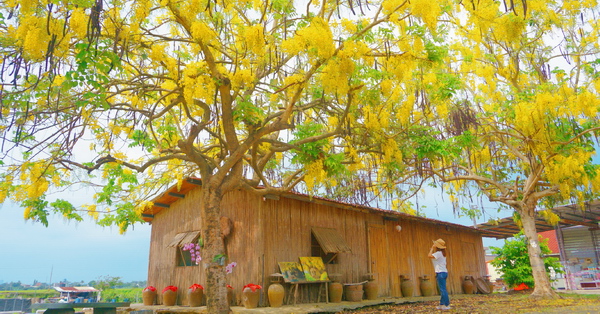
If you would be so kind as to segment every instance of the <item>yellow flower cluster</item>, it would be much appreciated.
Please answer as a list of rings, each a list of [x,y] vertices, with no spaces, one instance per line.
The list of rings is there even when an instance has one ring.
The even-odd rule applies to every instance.
[[[422,0],[410,0],[412,14],[417,17],[420,17],[424,22],[430,29],[435,29],[437,26],[437,19],[441,14],[441,10],[440,5],[438,1]]]
[[[383,147],[383,162],[386,163],[391,163],[393,162],[402,163],[403,158],[403,154],[399,148],[400,145],[393,139],[389,137]]]
[[[308,53],[316,56],[321,59],[326,59],[333,55],[335,48],[333,41],[333,35],[326,21],[319,17],[314,17],[309,26],[297,31],[297,35],[290,39],[285,40],[282,44],[282,49],[287,53],[293,55],[303,52],[308,51]]]
[[[261,24],[256,24],[246,28],[242,31],[241,38],[243,38],[245,44],[247,49],[256,55],[260,56],[265,53],[265,40],[264,29]]]
[[[192,23],[191,29],[191,33],[194,39],[204,43],[209,44],[213,42],[217,37],[217,35],[214,30],[205,23],[201,21],[197,20]]]
[[[306,173],[304,179],[306,185],[308,190],[312,190],[318,184],[323,182],[326,178],[326,172],[323,165],[323,160],[319,159],[306,166]]]
[[[46,53],[49,37],[45,26],[46,22],[46,18],[39,18],[32,15],[22,17],[21,23],[16,31],[16,37],[23,49],[27,58],[38,61],[43,59]]]
[[[544,218],[550,225],[554,225],[558,224],[559,221],[560,223],[561,218],[555,213],[550,209],[546,209],[538,212],[542,218]]]
[[[46,165],[43,161],[32,163],[24,163],[21,168],[20,181],[24,183],[23,190],[26,191],[26,195],[23,194],[19,197],[22,201],[26,198],[35,199],[41,196],[48,190],[49,184],[48,180],[44,176],[45,172],[49,170]]]
[[[511,13],[502,16],[497,19],[494,25],[494,33],[497,38],[502,41],[509,42],[518,42],[522,36],[525,30],[526,26],[526,22],[525,17],[521,16],[517,16]]]
[[[81,206],[83,209],[87,211],[87,214],[95,220],[98,220],[99,218],[99,213],[97,210],[97,205],[93,204],[91,205],[85,204]]]
[[[583,153],[582,153],[565,156],[560,155],[547,163],[546,170],[547,180],[551,183],[560,185],[561,195],[566,199],[571,193],[571,186],[575,186],[581,184],[586,185],[590,182],[585,171],[584,166],[589,160],[591,157],[591,153]]]
[[[70,28],[72,32],[80,38],[85,38],[87,32],[88,18],[83,9],[81,8],[76,8],[72,13],[70,20]]]
[[[207,102],[214,96],[216,86],[210,75],[207,74],[208,70],[205,61],[189,63],[183,73],[183,77],[180,83],[183,87],[183,94],[185,99],[188,104],[194,104],[194,99],[198,99]]]
[[[348,58],[333,58],[326,64],[320,76],[320,80],[324,89],[325,93],[329,93],[344,96],[347,94],[350,88],[349,84],[349,80],[355,68],[354,62]]]

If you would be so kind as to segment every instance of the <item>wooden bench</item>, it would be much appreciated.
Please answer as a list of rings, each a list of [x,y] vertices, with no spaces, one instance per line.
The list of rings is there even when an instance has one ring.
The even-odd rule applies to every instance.
[[[38,309],[45,309],[44,314],[75,314],[75,308],[93,308],[94,314],[116,314],[116,307],[129,307],[131,302],[115,302],[111,303],[105,302],[96,302],[94,303],[36,303],[31,305],[31,310]]]

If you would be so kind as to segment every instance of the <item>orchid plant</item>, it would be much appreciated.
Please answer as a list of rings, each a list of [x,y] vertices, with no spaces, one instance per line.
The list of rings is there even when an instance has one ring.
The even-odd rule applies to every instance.
[[[189,251],[192,261],[194,264],[199,265],[202,259],[200,253],[201,246],[197,243],[187,243],[189,244],[185,244],[182,248],[182,250],[187,251]]]

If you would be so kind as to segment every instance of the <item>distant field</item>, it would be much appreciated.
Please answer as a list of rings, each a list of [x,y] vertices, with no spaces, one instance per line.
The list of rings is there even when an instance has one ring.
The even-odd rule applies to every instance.
[[[127,300],[133,303],[141,302],[141,298],[142,288],[122,288],[118,289],[108,289],[101,292],[101,298],[106,301],[115,300],[121,302]],[[38,298],[42,299],[59,297],[60,293],[53,289],[46,289],[42,290],[22,290],[0,291],[0,299],[22,298],[26,299],[33,298]]]
[[[41,290],[18,290],[4,291],[0,291],[0,299],[15,298],[44,298],[59,297],[60,293],[53,289],[45,289]]]

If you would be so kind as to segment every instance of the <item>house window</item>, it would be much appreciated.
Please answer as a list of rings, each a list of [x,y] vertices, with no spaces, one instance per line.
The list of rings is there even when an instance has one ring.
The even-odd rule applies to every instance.
[[[335,228],[312,227],[311,231],[311,255],[317,257],[322,257],[324,264],[334,264],[338,263],[338,254],[344,252],[351,252],[350,246],[346,242],[337,231]]]
[[[184,250],[182,246],[181,246],[177,248],[178,252],[177,253],[177,258],[176,265],[179,266],[198,266],[192,258],[190,251],[186,250]]]
[[[179,233],[174,237],[172,241],[168,246],[169,247],[176,249],[176,257],[175,266],[197,266],[196,262],[196,258],[199,254],[198,250],[192,249],[186,249],[186,247],[193,243],[197,243],[200,236],[200,231],[192,231],[188,232]]]
[[[337,253],[325,253],[325,252],[319,244],[317,240],[314,235],[313,233],[311,236],[311,256],[316,257],[321,257],[324,263],[327,264],[338,264]]]

